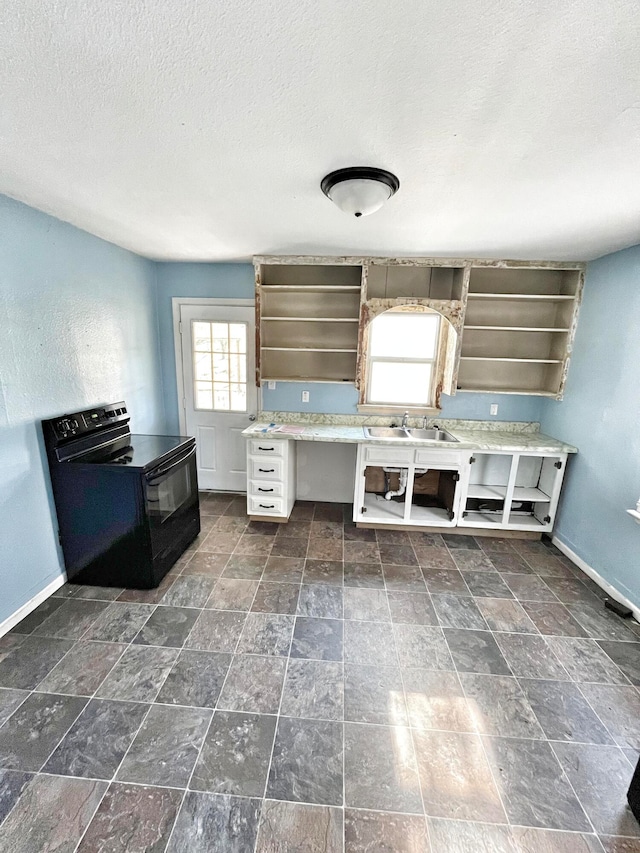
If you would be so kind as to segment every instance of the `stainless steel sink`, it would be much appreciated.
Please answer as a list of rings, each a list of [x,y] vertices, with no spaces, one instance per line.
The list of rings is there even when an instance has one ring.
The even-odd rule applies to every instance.
[[[415,439],[431,440],[453,442],[459,441],[446,431],[438,428],[424,429],[414,429],[410,428],[406,430],[410,438]]]
[[[365,436],[372,438],[395,438],[413,440],[424,440],[452,442],[459,441],[446,431],[438,428],[424,429],[416,429],[397,427],[364,427]]]
[[[403,428],[389,427],[365,427],[364,430],[366,436],[372,438],[399,438],[406,439],[409,437],[406,430]]]

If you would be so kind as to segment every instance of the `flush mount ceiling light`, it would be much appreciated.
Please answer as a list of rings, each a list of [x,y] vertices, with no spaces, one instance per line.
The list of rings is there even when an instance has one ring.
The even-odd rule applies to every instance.
[[[324,177],[321,183],[322,192],[345,213],[358,217],[366,216],[380,209],[387,200],[396,193],[400,185],[398,178],[393,174],[382,169],[369,167],[350,167],[334,171]]]

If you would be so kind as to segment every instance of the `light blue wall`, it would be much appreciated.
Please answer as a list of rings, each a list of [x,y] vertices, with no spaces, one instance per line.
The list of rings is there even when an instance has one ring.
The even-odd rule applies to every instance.
[[[0,195],[0,623],[62,573],[54,524],[54,513],[38,425],[39,419],[109,401],[125,399],[132,413],[132,428],[140,433],[165,431],[163,398],[158,360],[158,343],[154,264],[24,205]]]
[[[624,510],[634,507],[640,495],[640,245],[599,259],[588,266],[585,291],[564,402],[543,401],[542,429],[577,446],[580,454],[570,464],[555,532],[559,538],[601,575],[640,607],[640,528]]]
[[[156,264],[161,361],[168,429],[172,433],[179,433],[178,406],[172,304],[172,297],[247,298],[253,299],[255,291],[254,269],[251,264],[165,263]]]
[[[321,383],[291,383],[279,382],[274,390],[269,390],[265,385],[262,392],[263,410],[270,411],[334,413],[339,414],[357,414],[358,393],[353,384]],[[541,398],[511,395],[474,394],[461,392],[454,396],[442,395],[442,418],[452,418],[506,421],[539,421]],[[310,399],[308,404],[301,402],[302,390],[310,391]],[[497,416],[490,416],[490,405],[495,402],[499,407]]]

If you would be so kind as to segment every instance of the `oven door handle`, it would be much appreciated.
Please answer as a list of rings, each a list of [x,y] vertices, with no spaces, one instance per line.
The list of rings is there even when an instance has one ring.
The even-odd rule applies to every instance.
[[[145,475],[147,485],[151,486],[155,485],[157,480],[161,479],[163,476],[182,463],[190,459],[196,452],[196,446],[191,446],[186,453],[184,453],[178,457],[175,457],[165,465],[155,469]]]

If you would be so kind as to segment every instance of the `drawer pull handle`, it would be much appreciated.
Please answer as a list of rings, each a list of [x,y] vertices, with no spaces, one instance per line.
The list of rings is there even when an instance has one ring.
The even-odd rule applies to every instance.
[[[260,508],[270,509],[274,509],[275,507],[275,505],[269,505],[259,504]]]
[[[258,491],[261,492],[266,493],[270,493],[274,491],[274,489],[273,488],[265,489],[258,487]]]
[[[264,473],[272,473],[276,470],[274,469],[266,469],[258,468],[259,472]]]
[[[275,447],[264,447],[258,446],[258,450],[261,451],[274,451],[275,449]]]

